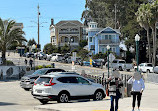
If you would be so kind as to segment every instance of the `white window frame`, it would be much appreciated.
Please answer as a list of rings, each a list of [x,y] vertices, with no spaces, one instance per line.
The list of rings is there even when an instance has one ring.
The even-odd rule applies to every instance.
[[[115,52],[116,54],[116,47],[112,47],[112,52]]]
[[[103,46],[101,49],[102,54],[106,53],[105,52],[105,48]],[[103,52],[103,50],[104,50],[104,51]]]
[[[93,41],[93,37],[91,37],[89,37],[89,42],[92,43]],[[91,38],[92,38],[92,42],[91,39]]]
[[[116,34],[102,34],[101,36],[101,40],[105,40],[105,35],[108,35],[108,39],[106,40],[112,40],[110,39],[109,39],[109,35],[115,35],[114,40],[116,43]]]

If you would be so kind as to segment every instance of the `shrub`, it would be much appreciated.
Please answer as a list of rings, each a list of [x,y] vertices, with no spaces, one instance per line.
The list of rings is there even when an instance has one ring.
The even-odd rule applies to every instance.
[[[45,68],[52,68],[52,66],[50,65],[46,65]]]
[[[8,60],[6,60],[6,64],[4,65],[9,66],[15,66],[15,65],[12,61]]]

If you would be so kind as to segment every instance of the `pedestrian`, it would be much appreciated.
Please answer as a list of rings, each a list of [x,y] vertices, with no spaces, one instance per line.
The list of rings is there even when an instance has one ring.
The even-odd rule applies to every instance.
[[[27,67],[27,60],[26,58],[24,62],[25,64]]]
[[[32,69],[33,60],[31,59],[30,59],[29,64]]]
[[[103,61],[101,59],[101,63],[99,64],[101,64],[100,68],[103,69]]]
[[[131,77],[128,81],[129,84],[132,84],[132,88],[131,95],[133,95],[133,99],[132,106],[133,107],[132,111],[134,111],[135,107],[136,97],[137,99],[137,101],[138,111],[140,111],[140,107],[141,99],[142,94],[145,88],[144,81],[142,78],[141,73],[137,71],[137,72],[133,74],[135,75]]]
[[[111,104],[110,111],[119,111],[118,110],[118,102],[120,97],[121,99],[122,93],[122,89],[121,88],[123,87],[123,83],[120,77],[120,73],[118,71],[114,71],[112,74],[112,78],[111,76],[108,80],[109,86],[109,95],[111,99]],[[115,101],[115,110],[114,109],[114,99]]]

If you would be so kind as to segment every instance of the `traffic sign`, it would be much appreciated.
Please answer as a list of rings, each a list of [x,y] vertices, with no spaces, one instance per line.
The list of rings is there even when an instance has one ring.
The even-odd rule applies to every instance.
[[[109,62],[113,62],[113,59],[114,61],[116,57],[111,53],[109,55]],[[108,56],[107,59],[108,61]]]
[[[76,52],[73,52],[72,61],[76,61]]]

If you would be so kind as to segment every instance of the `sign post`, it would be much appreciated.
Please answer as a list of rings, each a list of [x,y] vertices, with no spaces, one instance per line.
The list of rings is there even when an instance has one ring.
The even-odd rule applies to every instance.
[[[73,52],[72,56],[73,54],[72,59],[72,71],[76,70],[75,69],[75,65],[76,57],[76,52]]]

